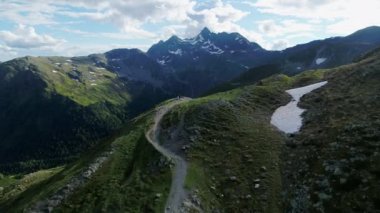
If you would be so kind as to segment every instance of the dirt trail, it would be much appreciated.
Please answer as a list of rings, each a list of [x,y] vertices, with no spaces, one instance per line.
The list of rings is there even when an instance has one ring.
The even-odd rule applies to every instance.
[[[159,107],[155,115],[154,119],[154,123],[150,129],[146,133],[146,138],[160,153],[173,161],[175,165],[172,176],[172,182],[170,191],[169,196],[165,208],[165,212],[170,213],[180,212],[181,207],[187,196],[184,186],[187,170],[187,162],[181,157],[169,150],[160,145],[159,141],[160,127],[160,123],[164,115],[170,111],[173,107],[183,102],[190,100],[189,98],[182,98],[182,99],[174,101],[166,105]]]

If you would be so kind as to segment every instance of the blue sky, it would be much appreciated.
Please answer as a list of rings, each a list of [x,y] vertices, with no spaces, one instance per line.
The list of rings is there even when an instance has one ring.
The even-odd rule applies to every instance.
[[[336,36],[343,36],[365,27],[375,25],[380,25],[380,0],[374,0],[138,0],[32,0],[0,0],[0,61],[5,61],[17,57],[28,55],[55,55],[74,56],[102,52],[116,48],[139,48],[145,51],[153,44],[160,40],[164,40],[174,34],[184,38],[194,37],[203,27],[208,27],[213,32],[237,32],[267,49],[278,50],[313,40]]]

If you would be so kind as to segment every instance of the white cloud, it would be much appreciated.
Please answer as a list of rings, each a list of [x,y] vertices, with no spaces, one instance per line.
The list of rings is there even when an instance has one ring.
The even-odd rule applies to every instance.
[[[2,62],[8,60],[17,56],[17,52],[13,49],[7,46],[3,45],[0,44],[0,62]]]
[[[5,12],[0,17],[19,23],[23,23],[27,20],[28,14],[40,17],[35,19],[32,24],[55,24],[55,16],[60,15],[67,16],[76,19],[86,19],[98,22],[111,24],[118,27],[120,33],[108,33],[100,32],[95,35],[75,29],[70,32],[81,36],[92,37],[100,37],[110,39],[146,39],[151,40],[165,39],[171,35],[176,34],[185,37],[190,37],[195,35],[205,26],[216,32],[238,32],[249,39],[262,44],[264,40],[261,33],[241,27],[238,22],[250,14],[249,12],[243,11],[233,6],[231,2],[219,0],[195,1],[197,0],[146,0],[142,1],[128,0],[115,0],[111,1],[101,0],[78,0],[74,1],[68,0],[37,0],[33,1],[17,1],[17,3],[0,5],[1,6],[6,6]],[[146,24],[161,24],[166,26],[154,32],[143,29]]]
[[[13,32],[11,31],[0,31],[0,37],[3,42],[10,48],[32,49],[33,48],[51,47],[56,46],[62,43],[64,43],[64,40],[54,38],[48,35],[42,34],[38,34],[33,27],[29,27],[24,25],[18,25]]]
[[[144,34],[152,35],[147,32],[142,30],[141,29],[141,25],[145,23],[157,23],[167,21],[180,23],[189,20],[188,12],[191,12],[196,3],[190,0],[146,0],[142,1],[128,0],[115,0],[111,1],[101,0],[94,1],[82,0],[76,1],[64,1],[66,3],[79,8],[83,8],[87,10],[86,12],[59,11],[60,14],[74,17],[83,17],[98,21],[100,21],[114,24],[118,26],[125,32]]]
[[[237,9],[230,4],[224,2],[220,0],[216,0],[213,4],[209,4],[207,8],[202,8],[198,10],[191,13],[190,16],[193,22],[188,28],[187,31],[188,34],[194,34],[200,31],[203,27],[207,26],[212,30],[217,32],[226,31],[228,32],[235,31],[242,28],[235,23],[242,19],[250,13],[248,13]]]
[[[216,0],[197,2],[193,0],[146,0],[142,1],[128,0],[116,0],[112,1],[98,0],[94,1],[80,0],[74,2],[61,0],[68,3],[73,6],[78,7],[85,8],[87,12],[76,12],[64,10],[59,12],[60,14],[76,18],[82,17],[97,21],[111,23],[119,27],[122,31],[139,37],[152,39],[154,37],[162,39],[173,34],[177,34],[182,36],[189,37],[193,36],[198,33],[203,27],[207,26],[212,30],[218,32],[225,31],[229,32],[243,30],[240,26],[235,23],[240,20],[248,14],[248,13],[235,8],[230,3],[225,3],[221,0]],[[167,22],[167,26],[160,30],[161,34],[157,35],[144,31],[142,25],[148,23],[153,24]]]
[[[290,17],[295,17],[309,20],[310,22],[319,23],[321,19],[327,21],[331,24],[327,28],[328,32],[332,33],[345,34],[351,33],[358,29],[373,25],[380,25],[380,1],[376,0],[298,0],[258,0],[254,5],[260,12],[283,16]]]
[[[318,30],[312,25],[298,22],[294,20],[285,20],[278,22],[278,23],[273,20],[265,20],[256,22],[258,25],[259,31],[265,35],[266,36],[276,37],[283,36],[289,34],[297,34],[309,32],[314,32],[312,31]]]
[[[241,3],[245,5],[247,5],[251,7],[255,7],[255,3],[250,1],[242,1]]]
[[[124,40],[141,39],[141,38],[148,39],[156,39],[156,35],[152,33],[145,34],[142,32],[129,33],[119,32],[95,32],[97,33],[92,32],[74,29],[68,28],[52,28],[54,29],[62,31],[68,33],[79,35],[83,37],[93,38],[106,39]]]
[[[285,40],[277,40],[273,42],[271,48],[269,49],[274,50],[282,50],[288,47],[288,42]]]
[[[338,13],[337,9],[342,5],[336,3],[342,0],[329,0],[331,1],[325,0],[258,0],[254,5],[254,7],[257,7],[259,11],[266,13],[276,14],[277,15],[297,17],[301,18],[322,19],[327,19],[336,18]]]
[[[34,0],[32,1],[0,1],[0,18],[4,20],[8,20],[18,24],[31,25],[38,25],[45,24],[43,25],[54,24],[58,24],[53,19],[55,13],[57,9],[57,7],[51,4],[51,0],[45,0],[47,1],[39,0]]]
[[[294,44],[291,40],[303,38],[312,38],[314,33],[318,32],[321,28],[317,25],[305,22],[301,22],[297,20],[291,19],[286,19],[279,21],[269,20],[265,20],[257,21],[254,23],[258,26],[258,30],[264,39],[264,40],[261,44],[264,48],[272,50],[281,50],[290,46],[290,44]]]
[[[143,49],[159,39],[165,39],[174,34],[184,37],[191,37],[197,34],[205,25],[215,32],[237,32],[268,49],[279,49],[323,35],[342,35],[350,33],[370,25],[380,25],[380,0],[374,0],[241,0],[144,0],[140,1],[132,0],[49,0],[8,0],[0,1],[0,19],[16,24],[22,24],[15,30],[0,31],[0,46],[0,51],[13,51],[24,53],[26,49],[39,50],[46,51],[43,53],[70,54],[88,54],[92,51],[103,51],[111,49],[112,45],[107,46],[104,41],[118,42],[131,44],[131,47],[136,47],[136,40],[145,42]],[[58,29],[66,31],[67,39],[74,42],[73,36],[84,38],[92,38],[102,40],[102,45],[94,45],[94,49],[89,44],[70,44],[52,36],[37,33],[34,27],[38,25],[49,25],[50,29]],[[88,32],[76,27],[83,23],[94,24],[95,28],[94,32]],[[99,28],[104,25],[110,25],[106,32]],[[264,21],[261,13],[267,13]],[[247,25],[247,20],[251,22],[252,26]],[[5,47],[12,48],[12,50],[6,50]],[[61,16],[65,17],[63,22]],[[243,28],[241,24],[246,24]]]
[[[13,49],[9,47],[4,45],[0,45],[0,55],[8,55],[13,56],[17,55],[17,52]]]

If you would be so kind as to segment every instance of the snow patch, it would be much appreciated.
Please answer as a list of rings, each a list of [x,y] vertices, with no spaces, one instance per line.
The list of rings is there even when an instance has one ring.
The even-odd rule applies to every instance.
[[[326,58],[317,58],[315,61],[316,64],[319,65],[323,63],[328,59]]]
[[[327,84],[327,81],[323,81],[315,84],[308,85],[308,86],[291,89],[286,91],[286,92],[292,96],[292,99],[287,105],[279,107],[273,114],[271,118],[271,124],[275,126],[280,130],[286,133],[294,133],[299,131],[302,125],[302,119],[301,115],[305,110],[300,108],[297,106],[302,96],[310,92]]]
[[[166,61],[164,59],[162,60],[157,59],[157,61],[156,59],[157,63],[162,64],[160,65],[165,65],[166,63]]]
[[[241,64],[239,65],[245,68],[245,69],[249,69],[249,67],[245,65]]]
[[[156,62],[162,65],[166,65],[167,63],[171,61],[170,56],[162,56],[160,61],[160,59],[155,60],[158,61]]]
[[[201,35],[199,35],[193,38],[183,40],[183,41],[192,44],[190,45],[195,45],[200,42],[203,42],[205,40],[203,36]]]
[[[211,54],[220,54],[224,53],[224,51],[218,47],[209,40],[205,42],[201,48],[206,50],[207,51]]]
[[[224,53],[224,51],[220,49],[216,51],[209,51],[210,54],[214,54],[218,55]]]
[[[202,35],[198,35],[196,39],[196,41],[202,42],[203,40],[204,42],[204,37]]]
[[[182,50],[180,49],[178,49],[174,51],[169,51],[170,54],[178,55],[182,56]]]

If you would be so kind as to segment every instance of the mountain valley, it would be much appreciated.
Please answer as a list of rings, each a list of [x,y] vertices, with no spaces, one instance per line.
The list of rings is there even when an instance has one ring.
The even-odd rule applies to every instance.
[[[78,57],[39,57],[27,56],[0,63],[0,212],[375,212],[380,211],[380,153],[380,27],[373,26],[363,29],[345,37],[337,37],[319,40],[278,51],[270,51],[236,33],[213,33],[206,27],[194,38],[182,39],[176,36],[155,44],[146,52],[135,49],[115,49],[104,53]],[[287,134],[270,124],[271,118],[276,109],[293,101],[287,90],[310,85],[325,81],[329,83],[300,98],[298,105],[305,110],[300,131]],[[177,201],[173,202],[173,185],[181,185]]]

